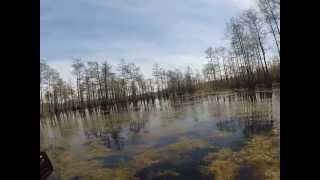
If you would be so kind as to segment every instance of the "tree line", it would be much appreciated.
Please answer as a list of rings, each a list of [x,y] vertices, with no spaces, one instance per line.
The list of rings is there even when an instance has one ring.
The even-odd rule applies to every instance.
[[[262,85],[267,88],[270,88],[274,82],[280,82],[280,0],[257,0],[258,8],[246,10],[238,16],[234,17],[227,23],[226,36],[230,42],[228,47],[209,47],[205,51],[207,61],[202,70],[202,74],[196,72],[189,66],[183,71],[179,69],[167,70],[162,67],[158,64],[154,64],[152,70],[152,78],[145,78],[136,64],[121,59],[118,65],[114,67],[106,61],[102,62],[91,61],[85,62],[80,59],[73,59],[72,68],[72,73],[74,77],[74,82],[67,82],[60,76],[58,72],[47,64],[45,60],[40,60],[40,105],[41,115],[69,111],[74,111],[88,109],[98,109],[104,112],[108,113],[112,110],[117,111],[128,108],[128,105],[138,108],[138,103],[146,104],[153,103],[157,100],[174,99],[203,90],[210,91],[214,91],[223,88],[229,88],[233,89],[246,88],[252,90],[258,85]],[[276,50],[276,53],[272,53],[269,46]]]
[[[271,86],[273,81],[280,81],[280,15],[280,0],[257,0],[258,9],[250,9],[243,12],[238,16],[234,17],[227,23],[226,32],[226,36],[230,43],[230,47],[210,47],[205,51],[208,62],[203,69],[204,73],[208,80],[212,82],[214,87],[214,82],[221,81],[229,82],[229,85],[235,88],[242,87],[246,87],[253,90],[257,84],[263,84],[267,87]],[[275,49],[276,53],[270,52],[270,49]]]

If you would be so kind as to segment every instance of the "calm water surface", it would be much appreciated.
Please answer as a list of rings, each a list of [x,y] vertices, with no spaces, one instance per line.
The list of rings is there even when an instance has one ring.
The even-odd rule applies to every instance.
[[[239,150],[251,136],[258,134],[267,134],[274,128],[280,126],[280,90],[275,89],[271,91],[262,91],[251,94],[245,93],[228,93],[212,96],[192,98],[176,102],[168,101],[157,102],[155,105],[143,106],[134,112],[126,112],[115,114],[105,115],[98,113],[72,113],[53,118],[42,119],[40,125],[41,129],[40,133],[41,150],[45,150],[52,160],[55,171],[53,178],[62,179],[182,179],[208,179],[200,173],[199,168],[204,163],[203,158],[209,153],[215,152],[224,147]]]

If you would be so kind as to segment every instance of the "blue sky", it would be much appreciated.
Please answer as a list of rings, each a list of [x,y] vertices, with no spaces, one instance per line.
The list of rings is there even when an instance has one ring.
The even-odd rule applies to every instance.
[[[121,58],[134,62],[139,66],[146,77],[150,77],[152,65],[157,63],[166,68],[183,68],[189,65],[199,70],[206,61],[204,51],[207,47],[223,45],[228,42],[224,39],[225,24],[229,21],[230,18],[238,14],[243,10],[253,6],[253,0],[41,0],[40,33],[41,31],[41,58],[45,59],[51,66],[58,70],[63,77],[67,80],[72,78],[71,73],[71,69],[72,58],[80,58],[86,61],[94,60],[97,61],[102,61],[106,60],[116,66]]]

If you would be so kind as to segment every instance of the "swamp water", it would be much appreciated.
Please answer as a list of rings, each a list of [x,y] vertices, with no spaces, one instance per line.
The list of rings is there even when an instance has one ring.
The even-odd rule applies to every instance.
[[[225,173],[230,174],[237,170],[236,176],[219,177],[218,175],[207,173],[212,169],[213,173],[221,167],[215,165],[210,168],[210,162],[219,162],[231,164],[224,159],[207,161],[213,155],[228,152],[240,152],[251,140],[257,136],[267,142],[274,129],[280,129],[280,90],[275,89],[271,91],[262,91],[251,94],[245,93],[227,93],[203,97],[196,97],[177,102],[165,101],[149,106],[133,112],[126,112],[104,115],[99,113],[85,114],[74,113],[61,115],[50,119],[42,119],[40,125],[40,133],[41,150],[46,151],[53,164],[55,172],[50,179],[103,179],[107,180],[154,179],[175,179],[180,180],[213,179],[262,179],[254,165],[244,166],[237,168],[227,168]],[[249,148],[252,155],[252,149],[259,154],[260,149]],[[262,142],[261,147],[265,147]],[[278,171],[277,165],[275,171]],[[222,166],[222,170],[226,169]]]

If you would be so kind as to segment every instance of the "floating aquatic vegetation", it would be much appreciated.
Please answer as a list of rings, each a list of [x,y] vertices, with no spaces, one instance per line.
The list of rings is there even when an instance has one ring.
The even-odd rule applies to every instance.
[[[245,147],[238,153],[240,158],[242,158],[243,162],[243,163],[257,167],[257,169],[262,176],[266,179],[274,180],[279,179],[280,179],[280,142],[278,137],[276,136],[271,137],[263,136],[256,136],[255,138],[251,139],[248,143],[246,147]]]
[[[139,155],[134,156],[132,161],[130,161],[131,166],[132,166],[139,169],[144,167],[149,166],[155,163],[159,162],[159,160],[157,160],[161,158],[162,157],[157,154],[156,150],[152,149],[150,149],[138,154]]]
[[[179,173],[172,170],[166,170],[158,172],[157,172],[155,176],[158,177],[167,177],[174,176],[175,177],[181,175]]]
[[[173,163],[180,163],[187,160],[190,160],[190,156],[188,154],[184,154],[199,148],[202,148],[208,145],[208,142],[203,140],[197,139],[192,139],[184,137],[179,141],[179,142],[171,144],[162,148],[154,149],[149,149],[135,156],[134,157],[132,161],[130,162],[132,166],[139,169],[139,168],[143,168],[159,162],[170,161]]]
[[[239,171],[241,167],[246,166],[250,166],[256,168],[255,176],[259,176],[259,178],[271,180],[276,180],[280,179],[280,141],[278,134],[274,134],[270,136],[255,136],[248,141],[247,145],[242,148],[239,152],[234,152],[229,149],[224,148],[216,153],[212,153],[205,157],[204,160],[208,165],[204,167],[201,167],[201,171],[205,176],[209,176],[215,179],[236,179],[239,175]]]
[[[227,137],[228,136],[232,135],[232,133],[224,131],[217,131],[219,132],[215,132],[209,135],[208,136],[209,139],[211,140],[215,140]]]
[[[106,147],[103,143],[104,142],[98,141],[93,141],[88,144],[86,155],[90,158],[93,158],[99,156],[104,156],[112,153],[112,149]]]
[[[106,168],[100,168],[98,169],[91,169],[85,172],[85,174],[78,175],[79,179],[101,180],[111,179],[114,180],[138,180],[138,178],[134,177],[134,174],[132,170],[125,168],[110,169]]]
[[[180,152],[184,152],[192,150],[196,148],[200,148],[206,146],[208,142],[204,140],[197,139],[193,139],[186,137],[182,137],[180,141],[177,143],[171,144],[166,147],[167,150],[172,150]]]
[[[229,149],[223,149],[219,151],[220,152],[210,154],[204,158],[205,161],[209,163],[207,167],[202,167],[201,171],[204,175],[209,176],[217,180],[232,180],[236,177],[240,167],[234,160],[234,158],[235,154]]]
[[[113,174],[114,175],[108,178],[105,177],[104,179],[108,179],[121,180],[137,180],[138,178],[134,176],[134,172],[135,173],[132,169],[126,168],[118,168],[117,170],[116,168]]]
[[[134,176],[134,172],[132,169],[121,167],[113,169],[105,168],[103,166],[99,161],[95,160],[88,160],[90,159],[85,160],[74,156],[67,152],[64,152],[58,156],[54,156],[52,162],[55,168],[55,173],[59,176],[64,179],[70,179],[75,178],[74,175],[78,175],[75,177],[80,179],[101,180],[110,179],[117,180],[137,180]],[[52,151],[50,154],[53,155]]]
[[[103,156],[108,156],[113,154],[112,150],[105,147],[101,141],[91,141],[93,142],[86,143],[84,148],[80,151],[80,154],[76,153],[71,153],[71,151],[66,151],[62,150],[52,149],[47,152],[51,160],[54,167],[55,175],[64,179],[70,179],[74,178],[78,179],[103,180],[107,179],[120,180],[135,180],[134,171],[130,169],[125,167],[121,167],[112,169],[104,167],[102,162],[95,159],[96,157]]]

